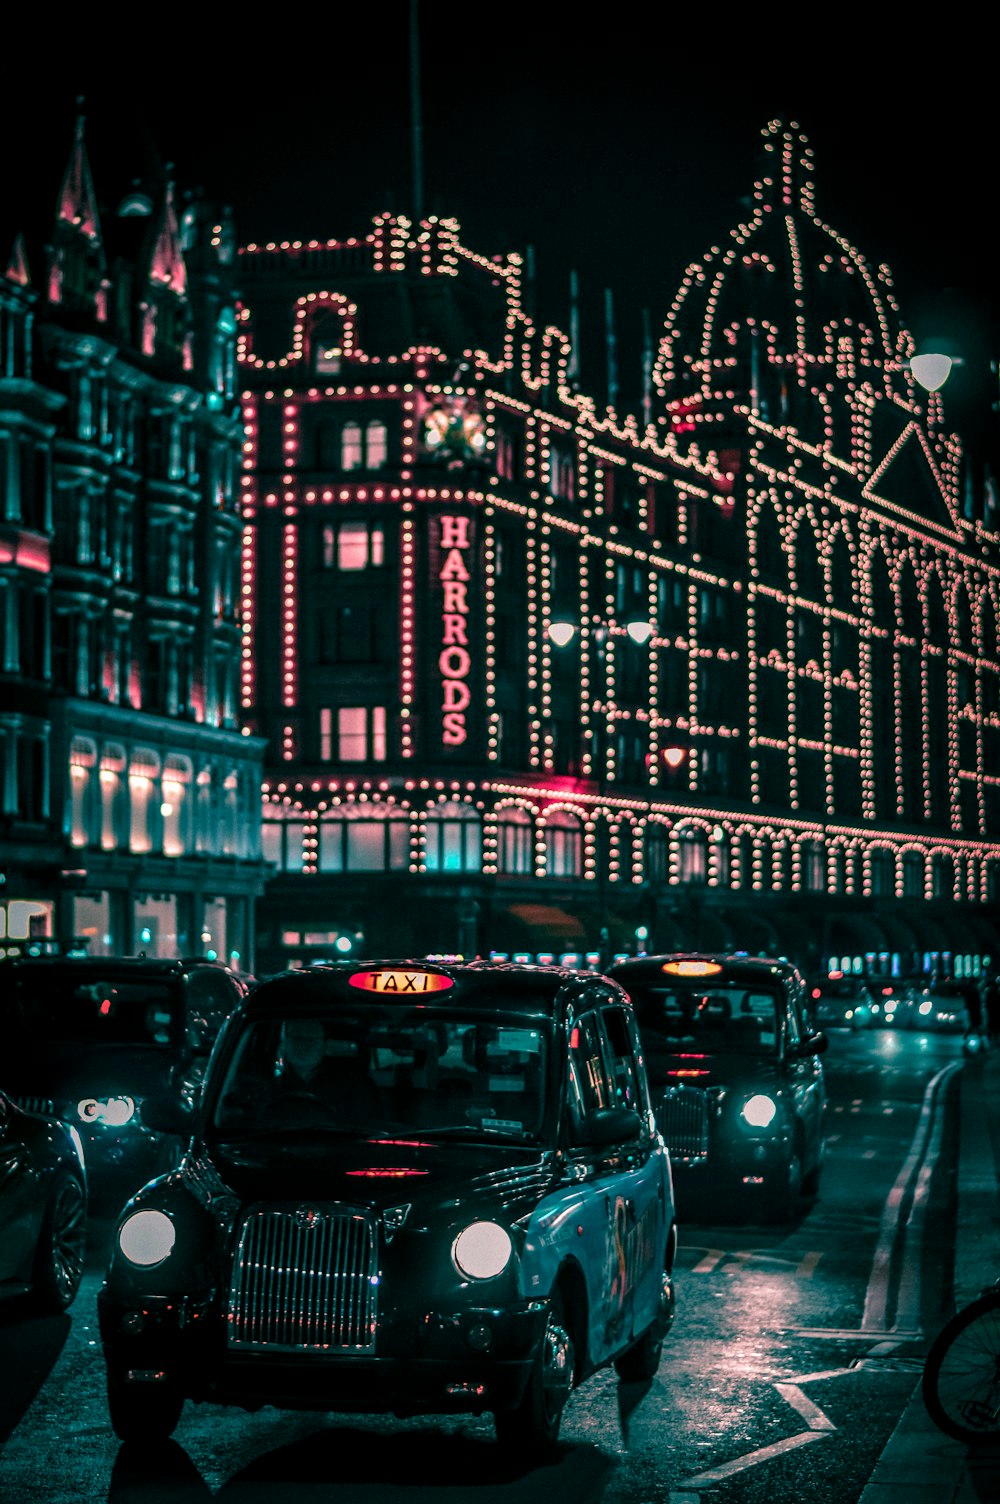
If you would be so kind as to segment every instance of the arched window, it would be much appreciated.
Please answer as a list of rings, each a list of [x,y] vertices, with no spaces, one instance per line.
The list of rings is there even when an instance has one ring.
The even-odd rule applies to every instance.
[[[665,885],[669,878],[669,828],[658,822],[652,822],[646,827],[644,839],[644,878],[647,883],[657,886]]]
[[[910,898],[924,898],[924,860],[921,853],[911,851],[905,853],[902,860],[903,888],[903,896]]]
[[[478,811],[472,806],[455,800],[431,807],[427,812],[425,842],[425,868],[429,872],[479,871],[481,863],[481,819]]]
[[[97,750],[95,744],[87,738],[75,737],[72,742],[70,752],[70,838],[72,845],[79,847],[87,845],[90,838],[90,817],[92,798],[92,780],[93,770],[97,762]]]
[[[505,875],[531,875],[533,871],[533,834],[531,817],[527,811],[519,808],[507,808],[501,812],[498,824],[498,870]]]
[[[825,852],[823,844],[820,840],[807,840],[801,846],[801,857],[802,885],[807,892],[822,892],[826,890],[826,873]]]
[[[406,870],[409,863],[409,814],[394,807],[365,802],[356,804],[345,804],[323,813],[319,825],[318,868],[320,872],[333,872]]]
[[[163,830],[162,849],[165,856],[179,856],[191,849],[191,810],[190,787],[193,775],[193,767],[190,758],[173,753],[166,758],[163,772],[161,813],[163,818]]]
[[[871,891],[873,895],[886,896],[893,895],[895,891],[895,858],[892,852],[883,848],[877,848],[872,851],[870,860],[871,882]]]
[[[685,827],[677,832],[679,865],[679,882],[686,884],[706,883],[708,868],[708,840],[705,832],[701,828]]]
[[[936,853],[932,860],[932,885],[933,897],[954,898],[955,874],[955,868],[954,859],[946,853]]]
[[[546,874],[552,877],[579,877],[582,873],[582,826],[578,817],[566,811],[555,811],[547,820],[545,826],[545,852]]]
[[[302,873],[304,866],[304,848],[305,822],[300,811],[277,815],[265,804],[261,830],[261,848],[264,861],[282,871]]]

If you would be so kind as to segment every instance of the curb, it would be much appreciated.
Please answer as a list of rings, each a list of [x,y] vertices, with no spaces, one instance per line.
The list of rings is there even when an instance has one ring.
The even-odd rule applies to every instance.
[[[986,1055],[965,1059],[960,1076],[960,1136],[954,1269],[954,1298],[956,1310],[973,1298],[1000,1273],[1000,1049],[995,1048]],[[861,1495],[857,1504],[985,1504],[1000,1497],[1000,1446],[972,1450],[942,1434],[927,1415],[919,1380]]]

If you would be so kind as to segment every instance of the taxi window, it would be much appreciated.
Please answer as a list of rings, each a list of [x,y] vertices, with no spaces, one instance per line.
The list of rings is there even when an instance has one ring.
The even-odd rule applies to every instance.
[[[187,981],[188,1017],[188,1028],[189,1042],[196,1048],[207,1048],[212,1044],[221,1027],[238,1000],[236,988],[225,974],[206,971],[193,971]]]
[[[64,1042],[168,1047],[173,1043],[178,1023],[177,991],[168,983],[122,980],[88,973],[85,981],[65,970],[44,976],[19,979],[15,1002],[14,1029],[24,1041],[42,1045]]]
[[[570,1040],[570,1110],[573,1126],[577,1128],[588,1113],[614,1105],[613,1088],[609,1080],[605,1063],[605,1050],[596,1015],[589,1012],[578,1019],[572,1030]]]
[[[630,1108],[642,1114],[648,1109],[642,1088],[642,1079],[626,1017],[622,1009],[616,1007],[605,1010],[602,1015],[607,1043],[609,1072],[613,1093],[613,1105]]]
[[[645,993],[634,987],[631,993],[638,1010],[639,1025],[645,1049],[652,1054],[691,1051],[728,1054],[774,1055],[777,1051],[781,1018],[786,1008],[786,1001],[779,991],[733,983],[707,990],[694,986],[651,987]]]

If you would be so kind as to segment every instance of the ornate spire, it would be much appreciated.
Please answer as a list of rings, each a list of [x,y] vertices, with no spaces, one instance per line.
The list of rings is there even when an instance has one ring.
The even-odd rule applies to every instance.
[[[71,225],[94,242],[100,243],[100,226],[96,200],[84,140],[84,116],[82,112],[83,98],[77,98],[78,109],[73,145],[57,202],[57,221]]]
[[[149,269],[149,281],[168,288],[179,296],[185,296],[187,289],[187,272],[182,252],[180,232],[174,201],[174,185],[172,179],[168,178],[160,221],[154,240]],[[172,168],[172,164],[168,164],[168,173]]]
[[[30,277],[23,234],[18,234],[14,241],[10,257],[5,274],[8,279],[25,287],[30,286]]]

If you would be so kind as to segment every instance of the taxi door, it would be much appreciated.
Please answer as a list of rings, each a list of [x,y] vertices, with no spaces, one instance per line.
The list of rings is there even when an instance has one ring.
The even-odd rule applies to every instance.
[[[638,1139],[599,1148],[571,1147],[570,1154],[589,1178],[592,1192],[589,1245],[582,1261],[588,1285],[589,1328],[588,1347],[592,1361],[598,1365],[619,1352],[655,1318],[665,1250],[666,1216],[664,1169],[657,1140],[649,1130],[648,1100],[637,1056],[636,1043],[625,1009],[616,1004],[581,1016],[574,1027],[571,1045],[571,1068],[581,1112],[620,1105],[637,1111],[644,1122]]]

